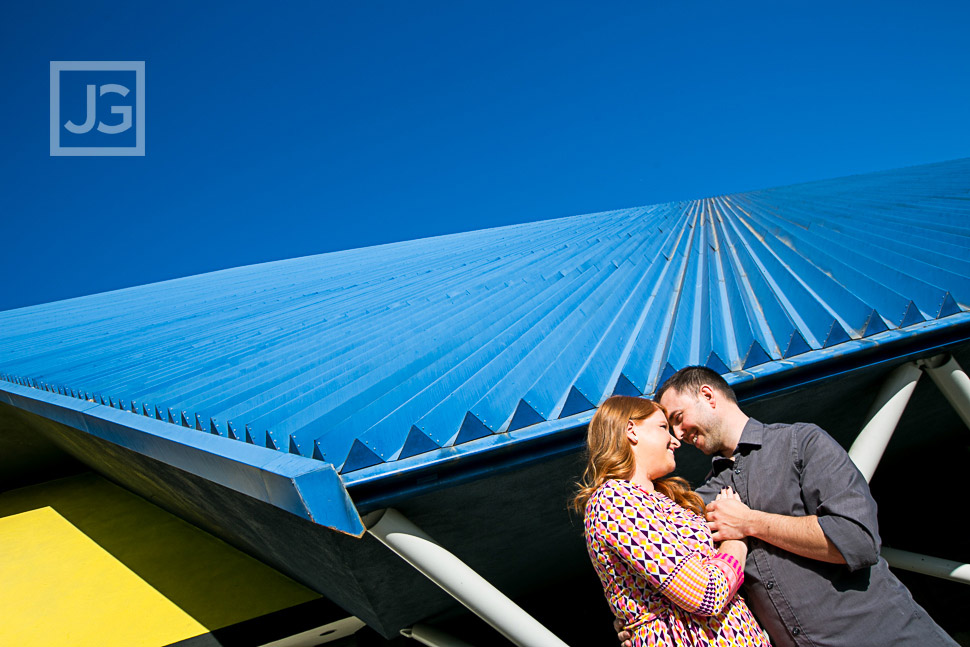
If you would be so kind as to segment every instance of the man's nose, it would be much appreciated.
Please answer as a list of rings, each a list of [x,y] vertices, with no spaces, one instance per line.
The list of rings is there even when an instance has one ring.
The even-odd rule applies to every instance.
[[[682,441],[684,438],[684,433],[681,427],[677,426],[673,428],[672,435],[677,441]]]

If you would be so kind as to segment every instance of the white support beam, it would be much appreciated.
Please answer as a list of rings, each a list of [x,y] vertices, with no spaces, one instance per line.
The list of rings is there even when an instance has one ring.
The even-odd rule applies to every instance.
[[[970,379],[953,357],[944,357],[935,362],[931,360],[923,364],[924,369],[967,426],[970,427]]]
[[[364,520],[368,532],[519,647],[567,647],[561,640],[453,554],[435,541],[395,509],[387,509],[370,515]]]
[[[420,643],[432,647],[473,647],[465,642],[430,626],[419,624],[413,625],[413,627],[401,630],[401,635],[411,638]]]
[[[932,557],[906,551],[885,547],[881,551],[883,556],[892,567],[898,568],[954,581],[970,585],[970,565],[950,560]]]
[[[912,361],[895,368],[886,378],[871,408],[865,425],[853,443],[848,453],[850,457],[869,482],[886,448],[922,373],[921,369]]]

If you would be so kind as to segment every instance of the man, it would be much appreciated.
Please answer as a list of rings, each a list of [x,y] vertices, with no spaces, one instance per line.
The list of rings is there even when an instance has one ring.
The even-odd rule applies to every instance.
[[[749,552],[745,569],[744,597],[776,647],[837,645],[845,647],[899,645],[957,645],[916,602],[881,557],[875,505],[866,482],[845,451],[824,431],[812,424],[763,424],[744,415],[730,386],[715,371],[702,367],[688,367],[677,372],[658,391],[655,398],[666,408],[675,436],[714,457],[710,478],[698,491],[707,503],[707,517],[715,541],[748,538]],[[714,501],[715,494],[730,486],[743,500]]]

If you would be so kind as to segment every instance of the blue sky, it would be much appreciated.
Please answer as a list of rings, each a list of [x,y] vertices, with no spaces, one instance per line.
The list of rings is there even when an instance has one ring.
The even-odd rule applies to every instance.
[[[420,2],[176,3],[14,3],[0,22],[4,98],[0,105],[0,208],[3,230],[1,310],[236,266],[401,240],[673,200],[693,198],[970,156],[970,6],[963,2],[769,3],[590,3]],[[146,61],[146,157],[51,157],[49,153],[49,66],[51,60]]]

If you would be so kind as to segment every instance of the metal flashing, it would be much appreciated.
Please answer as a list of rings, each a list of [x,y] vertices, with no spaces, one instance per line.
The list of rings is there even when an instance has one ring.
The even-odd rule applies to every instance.
[[[242,493],[334,530],[360,537],[365,529],[339,477],[329,464],[260,448],[206,433],[200,433],[130,412],[116,410],[91,402],[0,381],[0,401],[10,405],[88,434]]]

